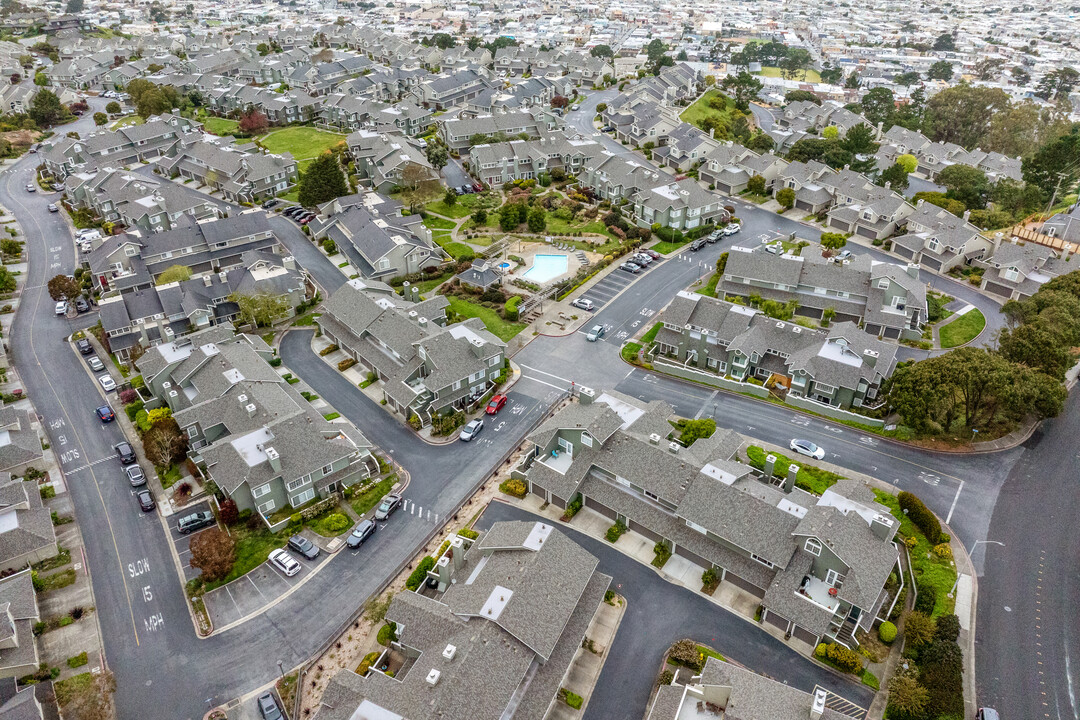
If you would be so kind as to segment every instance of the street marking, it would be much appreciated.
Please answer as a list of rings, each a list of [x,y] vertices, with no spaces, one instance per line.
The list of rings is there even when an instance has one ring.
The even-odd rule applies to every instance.
[[[965,481],[961,480],[949,510],[946,520],[947,526],[950,522],[958,500],[960,494],[964,486],[964,482]]]
[[[89,468],[95,465],[118,458],[118,454],[114,454],[109,456],[108,456],[73,469],[70,469],[63,471],[67,474],[72,474]]]

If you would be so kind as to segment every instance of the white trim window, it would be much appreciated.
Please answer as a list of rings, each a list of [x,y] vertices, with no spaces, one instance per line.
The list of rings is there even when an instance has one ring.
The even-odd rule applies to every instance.
[[[766,559],[755,554],[751,554],[752,559],[761,564],[769,568],[774,568],[775,566],[774,564]]]
[[[257,498],[261,497],[269,493],[271,488],[269,482],[252,489],[252,497]]]
[[[258,508],[261,514],[265,516],[270,514],[276,507],[275,501],[271,499],[271,500],[259,505]]]
[[[308,488],[308,489],[297,495],[292,498],[291,503],[294,507],[300,506],[314,498],[315,494],[314,488]]]
[[[816,556],[820,556],[822,547],[820,542],[814,538],[807,538],[803,548],[810,554]]]
[[[186,433],[189,438],[195,438],[198,434],[198,429],[196,425],[192,425],[186,428]]]
[[[330,474],[333,472],[332,468],[332,464],[328,464],[328,465],[322,467],[322,474],[325,476]]]
[[[306,475],[289,482],[286,486],[287,491],[291,492],[296,490],[306,484],[310,482],[310,475]]]

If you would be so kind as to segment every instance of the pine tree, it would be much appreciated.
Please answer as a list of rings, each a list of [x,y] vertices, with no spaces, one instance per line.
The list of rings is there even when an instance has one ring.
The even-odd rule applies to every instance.
[[[332,152],[327,152],[313,160],[301,177],[299,184],[299,203],[306,207],[311,207],[348,194],[348,187],[336,156]]]

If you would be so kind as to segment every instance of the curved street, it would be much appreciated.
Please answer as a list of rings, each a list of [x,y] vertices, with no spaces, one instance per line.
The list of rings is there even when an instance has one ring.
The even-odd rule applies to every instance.
[[[578,333],[565,338],[537,337],[514,357],[525,374],[511,393],[523,409],[515,421],[486,437],[490,445],[429,446],[394,421],[310,351],[310,332],[287,332],[280,349],[286,363],[410,473],[407,497],[443,517],[487,477],[498,458],[517,445],[529,428],[572,382],[670,402],[683,416],[708,415],[748,436],[783,445],[796,432],[826,447],[830,463],[878,477],[918,494],[952,526],[979,570],[977,653],[981,702],[996,704],[1004,718],[1074,716],[1072,661],[1080,658],[1075,613],[1068,612],[1077,582],[1077,545],[1066,529],[1078,506],[1074,442],[1080,423],[1076,397],[1069,399],[1064,416],[1049,423],[1022,447],[987,455],[935,453],[892,442],[778,406],[653,375],[623,364],[618,357],[619,333],[633,334],[694,278],[706,276],[729,241],[696,254],[666,260],[630,286],[595,317],[610,328],[605,341],[586,345]],[[170,708],[169,717],[190,718],[275,679],[279,660],[288,668],[304,662],[389,575],[423,546],[435,526],[420,518],[392,524],[358,555],[338,553],[331,572],[320,572],[262,615],[205,640],[195,637],[162,519],[137,512],[113,462],[107,461],[121,437],[117,424],[99,425],[92,415],[102,396],[63,338],[93,321],[55,317],[44,283],[54,274],[71,271],[76,261],[70,230],[61,216],[44,210],[57,195],[24,192],[37,160],[31,154],[0,175],[0,203],[14,213],[24,231],[30,266],[9,343],[14,362],[59,454],[82,527],[108,663],[118,679],[117,702],[119,717],[141,717],[147,707]],[[344,278],[293,225],[274,219],[284,241],[314,277],[332,287]],[[758,234],[813,233],[807,226],[737,202],[745,230],[735,238],[744,243]],[[931,283],[984,310],[989,338],[1002,321],[994,303],[963,284],[932,276]],[[733,657],[753,667],[774,652],[762,638],[761,649],[732,650]],[[86,131],[89,117],[63,130]],[[690,601],[672,614],[697,612]],[[603,93],[593,93],[586,103],[602,102]],[[592,119],[584,108],[574,118]]]

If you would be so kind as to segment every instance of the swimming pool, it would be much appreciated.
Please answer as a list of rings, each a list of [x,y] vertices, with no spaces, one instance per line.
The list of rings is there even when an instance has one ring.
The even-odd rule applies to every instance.
[[[568,268],[568,255],[556,255],[536,254],[533,259],[533,265],[521,276],[530,281],[541,284],[546,282],[566,273]]]

